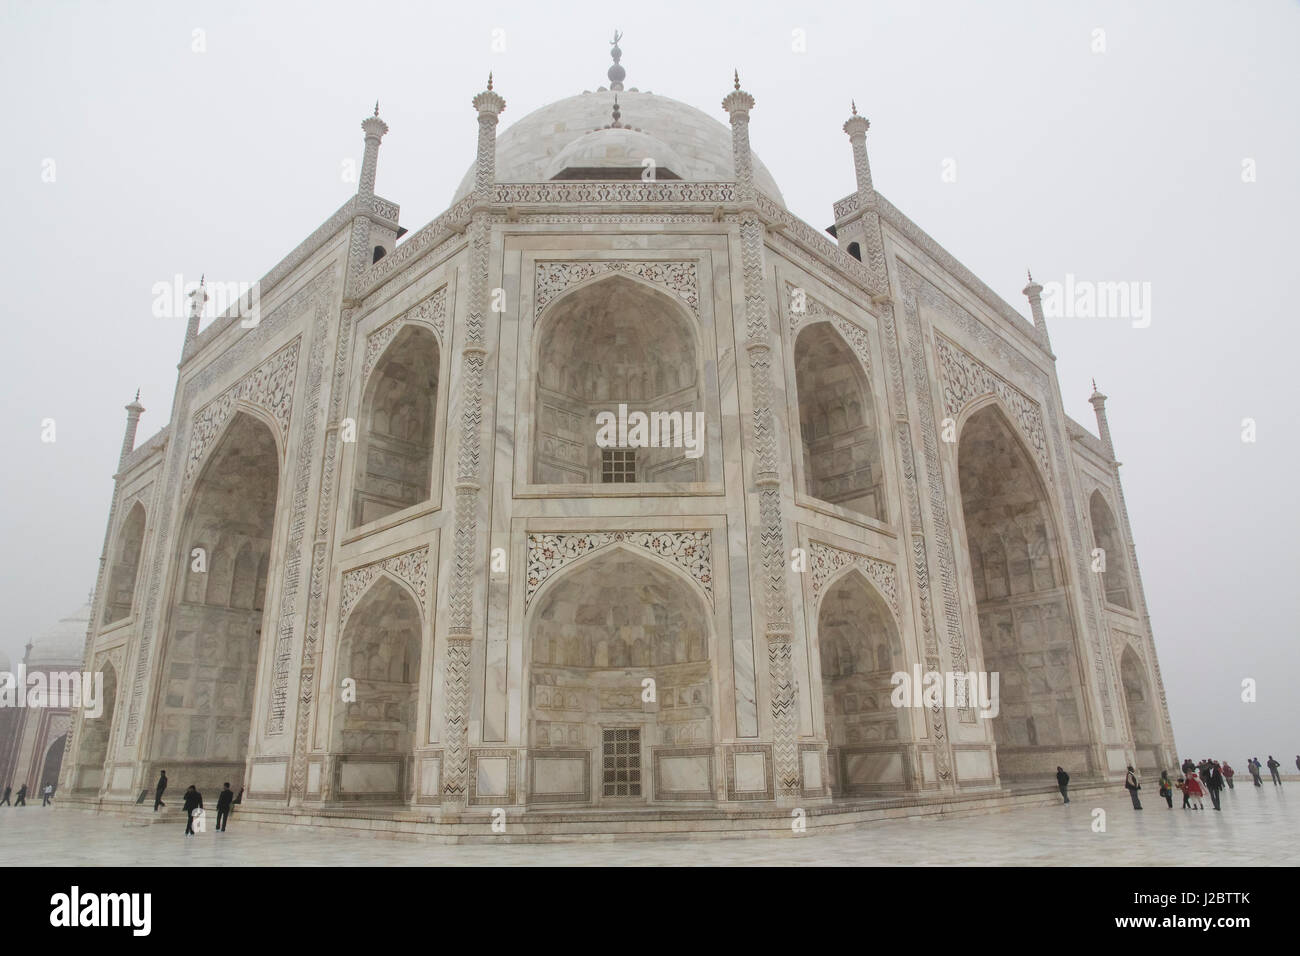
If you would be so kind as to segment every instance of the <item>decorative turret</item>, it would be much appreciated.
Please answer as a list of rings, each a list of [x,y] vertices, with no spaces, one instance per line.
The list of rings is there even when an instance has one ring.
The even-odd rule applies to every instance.
[[[742,202],[753,202],[756,198],[753,176],[752,154],[748,132],[749,114],[755,105],[755,98],[741,88],[737,69],[734,73],[734,90],[722,100],[722,108],[728,112],[732,129],[733,160],[736,180],[737,198]]]
[[[480,202],[488,202],[495,179],[495,159],[496,153],[495,130],[499,120],[499,115],[506,107],[506,101],[493,90],[493,77],[490,72],[486,90],[475,96],[472,102],[473,107],[478,111],[479,131],[474,191],[476,199]]]
[[[858,114],[855,100],[851,100],[851,116],[843,125],[843,131],[849,136],[853,155],[856,186],[856,208],[836,224],[836,235],[844,249],[864,263],[871,275],[874,292],[880,295],[886,294],[888,286],[882,236],[880,227],[877,200],[872,180],[866,144],[866,135],[870,127],[869,119]]]
[[[139,400],[139,389],[131,403],[126,406],[127,418],[119,460],[119,470],[124,466],[127,458],[134,449],[138,423],[141,415],[145,410]]]
[[[379,104],[376,100],[374,114],[363,121],[361,125],[365,135],[362,167],[357,195],[365,197],[374,197],[378,151],[383,136],[389,131],[389,127],[379,116]]]
[[[1027,270],[1028,284],[1022,291],[1029,301],[1034,324],[1044,350],[1052,357],[1051,346],[1041,300],[1042,286],[1033,280],[1032,273]]]
[[[1105,403],[1108,397],[1099,392],[1094,378],[1092,382],[1093,392],[1089,399],[1094,409],[1096,417],[1099,435],[1107,454],[1114,463],[1115,455],[1105,409]]]
[[[183,356],[189,349],[191,344],[197,337],[199,329],[200,320],[204,306],[208,298],[205,288],[205,275],[201,275],[200,286],[189,294],[191,305],[183,347]]]

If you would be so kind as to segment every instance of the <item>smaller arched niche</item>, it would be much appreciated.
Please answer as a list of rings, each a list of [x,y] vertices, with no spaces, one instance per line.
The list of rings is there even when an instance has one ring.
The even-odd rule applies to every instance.
[[[901,766],[891,781],[884,764],[844,759],[847,754],[898,741],[905,711],[892,705],[893,675],[905,669],[900,634],[890,610],[877,591],[855,570],[838,579],[825,593],[818,612],[817,633],[828,752],[837,793],[905,786]]]
[[[1095,546],[1105,553],[1105,570],[1100,573],[1105,598],[1108,603],[1129,610],[1133,609],[1131,584],[1128,567],[1128,551],[1111,509],[1099,491],[1094,491],[1090,498],[1090,514]]]
[[[533,479],[538,484],[702,482],[704,473],[703,392],[694,335],[679,305],[667,295],[624,276],[616,275],[581,286],[558,301],[540,324],[536,380]],[[601,424],[609,414],[632,423],[639,412],[649,424],[643,437],[626,428],[627,443],[608,445]]]
[[[410,592],[387,576],[381,576],[360,600],[347,619],[338,655],[337,680],[355,680],[355,700],[343,703],[343,711],[337,725],[336,751],[345,754],[408,754],[414,746],[418,706],[422,633],[419,609]]]
[[[432,332],[413,323],[400,330],[383,354],[367,382],[358,427],[352,518],[352,527],[357,527],[429,500],[431,494],[440,355],[437,339]]]
[[[878,520],[885,520],[883,472],[875,411],[870,385],[857,357],[829,323],[819,322],[804,327],[795,342],[795,369],[803,458],[803,482],[807,495]]]
[[[1121,657],[1121,677],[1130,725],[1133,734],[1139,769],[1156,769],[1160,762],[1160,731],[1155,702],[1152,698],[1144,667],[1132,647],[1125,647]]]
[[[142,503],[136,502],[129,512],[118,533],[113,563],[109,576],[109,586],[104,613],[103,624],[110,624],[127,617],[131,614],[135,587],[143,542],[145,523],[145,513]]]

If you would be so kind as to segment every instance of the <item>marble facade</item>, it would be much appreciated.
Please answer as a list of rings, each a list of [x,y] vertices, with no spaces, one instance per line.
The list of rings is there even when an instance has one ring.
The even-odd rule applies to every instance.
[[[88,806],[126,806],[164,770],[179,784],[244,786],[250,807],[424,809],[435,824],[487,810],[792,806],[868,795],[973,791],[1048,781],[1059,762],[1082,778],[1113,779],[1127,763],[1168,766],[1174,743],[1103,404],[1095,394],[1101,439],[1066,417],[1034,282],[1029,323],[873,190],[861,116],[847,122],[858,189],[835,205],[834,241],[792,215],[747,142],[752,97],[736,86],[724,103],[731,126],[669,98],[622,88],[560,99],[496,136],[504,99],[490,88],[477,96],[477,158],[448,211],[406,236],[395,204],[373,193],[384,121],[368,117],[360,191],[260,282],[260,322],[226,314],[199,331],[197,295],[183,352],[171,423],[136,448],[137,401],[129,413],[87,643],[87,660],[121,660],[108,722],[75,721],[63,772],[63,794]],[[970,707],[893,707],[890,674],[921,670],[1001,672],[1002,712],[987,720]],[[597,440],[598,414],[617,409],[703,417],[698,457],[678,447],[605,449]],[[1105,573],[1092,571],[1095,547],[1107,553]]]

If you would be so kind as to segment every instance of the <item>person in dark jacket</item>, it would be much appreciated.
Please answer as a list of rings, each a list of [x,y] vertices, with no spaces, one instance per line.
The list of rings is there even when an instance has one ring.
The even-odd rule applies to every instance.
[[[193,824],[194,815],[196,810],[202,810],[203,805],[201,794],[194,785],[190,785],[184,795],[183,809],[186,816],[186,824],[185,835],[194,835]]]
[[[1171,782],[1167,771],[1161,771],[1159,795],[1164,797],[1167,800],[1168,808],[1172,808],[1173,804],[1173,786]]]
[[[1208,786],[1214,811],[1221,811],[1220,801],[1221,792],[1225,785],[1225,782],[1218,764],[1212,764],[1210,773]]]
[[[1067,804],[1070,802],[1068,794],[1069,774],[1060,766],[1057,767],[1056,778],[1058,784],[1058,788],[1063,798],[1063,803]]]
[[[166,806],[162,799],[164,793],[167,788],[168,783],[165,770],[162,770],[156,786],[154,809],[155,813],[160,806]]]
[[[225,831],[235,794],[230,788],[230,784],[226,781],[218,798],[217,804],[216,831],[221,832]]]
[[[11,786],[7,785],[4,789],[3,794],[3,799],[0,799],[0,805],[12,805],[10,801],[12,790]]]
[[[28,788],[24,783],[17,792],[14,807],[21,806],[25,806],[25,799]]]
[[[1259,764],[1256,758],[1248,758],[1248,768],[1253,780],[1254,786],[1261,787],[1262,783],[1259,770]]]
[[[1139,810],[1143,809],[1138,796],[1138,791],[1140,788],[1140,783],[1138,782],[1136,772],[1130,764],[1127,768],[1126,778],[1124,786],[1129,791],[1134,809]]]
[[[1269,768],[1273,783],[1277,786],[1280,786],[1282,782],[1280,777],[1279,770],[1281,764],[1270,754],[1266,766]]]
[[[1182,775],[1187,776],[1195,771],[1195,767],[1190,758],[1185,758],[1181,767]]]

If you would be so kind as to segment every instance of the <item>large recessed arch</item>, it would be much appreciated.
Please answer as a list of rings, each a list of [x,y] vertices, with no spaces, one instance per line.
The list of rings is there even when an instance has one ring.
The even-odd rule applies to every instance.
[[[796,337],[794,353],[802,455],[802,479],[805,492],[810,496],[878,520],[886,519],[882,458],[875,407],[870,382],[857,356],[829,322],[807,324]]]
[[[1094,490],[1090,497],[1089,508],[1095,547],[1103,550],[1105,558],[1105,570],[1100,573],[1105,599],[1109,603],[1129,610],[1133,610],[1133,591],[1129,570],[1128,551],[1112,510],[1100,491]]]
[[[1133,735],[1137,762],[1139,770],[1158,770],[1161,766],[1161,735],[1156,703],[1153,699],[1144,666],[1132,648],[1126,645],[1121,654],[1120,671],[1130,728]]]
[[[828,584],[818,607],[817,638],[821,677],[821,689],[833,793],[841,795],[905,788],[908,784],[901,741],[909,736],[906,710],[892,705],[893,675],[906,669],[900,634],[895,617],[878,591],[860,571],[851,569]]]
[[[704,456],[689,454],[684,429],[691,427],[691,438],[702,452],[704,438],[696,429],[696,413],[705,413],[700,341],[691,318],[674,298],[645,282],[615,274],[579,285],[551,304],[536,326],[532,477],[536,484],[573,484],[695,482],[704,481]],[[602,447],[597,441],[597,416],[604,411],[618,415],[620,405],[626,405],[629,416],[636,412],[661,416],[660,447]]]
[[[1049,778],[1060,764],[1084,769],[1089,735],[1084,691],[1076,638],[1078,632],[1066,587],[1067,579],[1060,537],[1042,476],[1000,404],[992,403],[977,409],[962,424],[958,447],[958,470],[965,535],[985,668],[999,675],[998,713],[992,718],[1001,775],[1007,780]]]
[[[113,560],[108,579],[108,589],[103,618],[103,623],[107,625],[131,616],[134,594],[143,543],[146,520],[146,513],[142,503],[136,500],[119,529],[115,543]]]
[[[342,623],[335,668],[337,685],[350,680],[350,695],[335,707],[331,748],[339,768],[333,796],[340,800],[373,800],[402,802],[409,800],[409,767],[417,741],[423,634],[422,618],[417,600],[408,587],[387,574],[379,574]]]
[[[80,746],[80,758],[77,763],[79,777],[77,781],[77,789],[98,790],[102,783],[107,769],[106,765],[118,691],[118,679],[116,670],[110,661],[105,658],[99,671],[103,674],[102,699],[102,713],[97,717],[83,716]]]
[[[357,434],[351,527],[357,527],[429,500],[431,494],[440,365],[440,346],[433,332],[417,323],[405,324],[385,349],[365,385]]]
[[[709,748],[716,737],[711,610],[695,588],[665,563],[617,544],[601,550],[561,571],[534,599],[527,622],[529,666],[529,736],[535,754],[545,759],[547,753],[586,754],[588,778],[581,788],[581,799],[599,803],[646,800],[651,794],[651,748]],[[712,780],[704,779],[700,789],[711,792]],[[651,701],[644,697],[647,686],[655,690]]]
[[[251,722],[264,614],[266,583],[278,499],[280,458],[275,432],[259,417],[240,409],[230,420],[191,490],[177,544],[178,571],[164,645],[156,702],[152,757],[155,762],[177,770],[201,787],[243,778]],[[242,584],[242,595],[234,595],[236,572],[254,566],[262,579],[253,582],[251,607],[239,606],[250,590]],[[202,549],[203,561],[196,560],[195,549]]]

